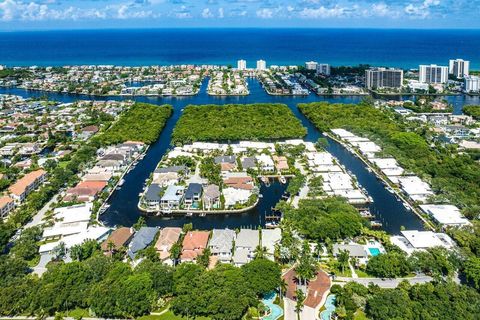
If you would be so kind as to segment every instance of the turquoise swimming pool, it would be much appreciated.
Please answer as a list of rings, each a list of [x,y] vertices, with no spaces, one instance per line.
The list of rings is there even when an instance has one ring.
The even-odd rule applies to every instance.
[[[334,312],[336,308],[335,306],[335,302],[336,298],[335,295],[331,294],[326,299],[325,305],[324,305],[326,309],[320,313],[320,318],[323,320],[330,320],[332,315]]]
[[[263,305],[264,304],[268,307],[270,311],[268,315],[264,317],[260,318],[263,320],[275,320],[279,318],[283,315],[283,309],[279,306],[275,304],[274,303],[276,296],[277,295],[273,292],[264,297],[262,301]]]
[[[376,256],[380,254],[382,252],[377,248],[373,248],[371,247],[367,249],[369,250],[369,251],[372,256]]]

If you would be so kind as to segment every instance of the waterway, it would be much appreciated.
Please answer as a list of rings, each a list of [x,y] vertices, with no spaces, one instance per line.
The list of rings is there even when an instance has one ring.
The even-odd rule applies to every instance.
[[[157,104],[171,104],[174,108],[173,116],[168,120],[158,140],[152,145],[143,160],[138,163],[136,167],[125,176],[125,182],[120,190],[116,191],[109,200],[110,208],[101,216],[101,220],[108,226],[130,226],[138,220],[140,213],[137,207],[139,193],[142,192],[144,181],[148,177],[164,154],[169,150],[172,131],[181,115],[183,108],[190,104],[218,104],[241,103],[273,102],[286,104],[308,130],[305,140],[315,142],[323,135],[298,111],[297,104],[318,101],[327,101],[333,103],[359,103],[363,97],[353,96],[320,97],[313,94],[303,97],[269,96],[255,79],[248,79],[250,95],[239,97],[211,97],[206,92],[206,80],[198,95],[189,97],[134,97],[133,100]],[[358,181],[372,197],[374,201],[370,207],[371,211],[376,214],[378,220],[382,221],[384,230],[390,233],[398,233],[402,227],[419,229],[423,228],[421,221],[411,212],[406,209],[392,194],[388,192],[374,174],[368,171],[363,163],[339,144],[330,140],[327,149],[349,170],[356,176]],[[274,181],[269,187],[262,186],[260,191],[263,195],[257,207],[249,212],[241,214],[217,215],[209,215],[205,217],[173,217],[169,218],[155,217],[147,217],[147,224],[153,226],[181,226],[187,222],[191,222],[196,229],[254,227],[265,224],[265,215],[280,199],[286,186]],[[49,99],[64,102],[71,102],[79,99],[114,100],[128,99],[123,97],[94,97],[83,95],[37,92],[14,88],[0,88],[0,94],[14,94],[26,97],[48,96]],[[468,104],[479,104],[479,97],[453,96],[445,98],[454,105],[455,113],[461,113],[462,106]]]

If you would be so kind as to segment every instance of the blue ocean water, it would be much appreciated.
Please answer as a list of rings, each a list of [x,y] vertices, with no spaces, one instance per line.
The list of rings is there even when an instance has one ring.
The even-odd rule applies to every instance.
[[[204,64],[235,64],[237,59],[246,59],[249,67],[253,67],[256,60],[265,59],[268,64],[279,64],[284,65],[301,64],[308,60],[314,60],[335,65],[356,65],[362,63],[408,68],[417,68],[419,64],[432,63],[447,65],[449,59],[457,57],[470,60],[472,69],[480,69],[480,30],[396,30],[374,29],[131,29],[127,30],[98,30],[7,32],[0,33],[0,63],[10,66],[96,64],[137,65]]]

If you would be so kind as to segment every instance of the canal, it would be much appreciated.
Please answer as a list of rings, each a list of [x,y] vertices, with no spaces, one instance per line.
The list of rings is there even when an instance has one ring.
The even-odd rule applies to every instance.
[[[239,97],[211,97],[206,92],[206,80],[203,84],[199,94],[191,97],[134,97],[136,101],[158,104],[171,104],[175,108],[172,116],[168,121],[158,140],[152,144],[146,156],[125,177],[125,182],[120,190],[116,191],[109,200],[110,207],[100,218],[107,226],[130,226],[137,221],[140,216],[140,212],[137,207],[139,193],[142,192],[143,184],[164,154],[169,150],[172,131],[181,115],[183,108],[190,104],[209,104],[254,103],[262,102],[271,103],[283,103],[289,106],[292,111],[301,121],[308,130],[305,140],[315,142],[323,135],[298,111],[297,104],[319,101],[327,101],[333,103],[359,103],[363,97],[353,96],[321,97],[311,94],[305,97],[269,96],[255,79],[248,79],[250,95]],[[402,227],[409,229],[423,229],[422,223],[416,215],[406,209],[394,195],[388,192],[374,174],[368,171],[363,163],[335,141],[330,140],[327,149],[349,170],[356,176],[358,181],[367,191],[374,201],[369,208],[383,224],[383,230],[393,234],[398,233]],[[249,212],[240,214],[220,215],[208,215],[204,217],[150,217],[146,218],[148,226],[180,226],[190,221],[196,229],[254,227],[265,224],[265,216],[280,199],[286,186],[274,181],[269,187],[262,186],[260,191],[263,195],[257,207]],[[14,88],[0,88],[0,94],[14,94],[26,97],[38,97],[47,95],[49,99],[64,102],[72,102],[79,99],[89,100],[93,99],[102,100],[107,99],[116,100],[127,99],[122,97],[94,97],[83,95],[37,92]],[[458,96],[445,98],[455,106],[455,113],[460,113],[464,104],[479,104],[479,97]]]

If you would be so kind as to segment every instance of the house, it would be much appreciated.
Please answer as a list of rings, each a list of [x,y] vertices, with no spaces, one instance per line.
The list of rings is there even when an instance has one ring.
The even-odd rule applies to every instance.
[[[227,187],[236,188],[234,189],[252,190],[254,187],[253,181],[252,177],[248,176],[240,176],[238,177],[229,177],[225,179],[224,178],[224,183]]]
[[[161,260],[167,263],[171,261],[170,256],[170,251],[173,245],[177,243],[180,237],[182,230],[181,228],[173,227],[166,227],[161,230],[159,237],[155,245],[156,250],[159,254]]]
[[[148,208],[152,210],[158,210],[160,206],[160,202],[162,197],[163,189],[160,185],[156,184],[152,183],[154,184],[149,185],[144,195],[143,200]]]
[[[198,256],[202,254],[204,250],[207,246],[210,233],[206,231],[189,231],[184,237],[182,245],[181,262],[195,262]]]
[[[455,247],[455,243],[447,234],[443,233],[437,233],[430,231],[409,230],[401,231],[401,236],[390,236],[391,243],[397,246],[409,255],[415,251],[420,251],[425,250],[429,248],[436,247],[443,247],[447,249],[451,249]]]
[[[213,184],[211,184],[206,187],[203,194],[203,203],[204,209],[210,210],[211,209],[219,208],[220,204],[220,190],[218,186]]]
[[[103,181],[81,181],[74,187],[67,190],[63,201],[72,201],[74,200],[82,202],[87,202],[95,200],[97,197],[104,189],[107,185],[107,182]]]
[[[275,249],[276,245],[280,244],[281,238],[281,230],[278,228],[274,229],[262,229],[261,234],[261,242],[262,247],[266,248],[267,258],[273,261],[274,261],[274,257]]]
[[[218,156],[214,158],[214,160],[215,164],[219,164],[221,167],[221,171],[230,171],[236,169],[236,157],[234,156]]]
[[[180,175],[176,172],[168,172],[164,173],[155,173],[152,182],[159,185],[163,187],[170,185],[178,184],[180,180]]]
[[[261,154],[256,156],[257,163],[261,171],[272,172],[275,170],[275,165],[272,159],[269,155],[265,154]]]
[[[188,207],[192,207],[193,206],[195,202],[197,202],[201,199],[202,191],[202,185],[198,183],[190,183],[187,188],[185,192],[184,200],[184,204]]]
[[[39,253],[42,254],[51,253],[60,243],[64,243],[66,249],[69,250],[73,247],[81,244],[88,240],[103,241],[110,233],[111,229],[104,227],[89,227],[77,233],[68,235],[64,237],[57,241],[52,242],[48,242],[40,246]]]
[[[235,266],[241,266],[251,261],[254,257],[254,253],[256,249],[259,245],[260,240],[259,235],[259,230],[241,229],[237,236],[235,243],[235,251],[233,257],[233,262]]]
[[[346,251],[349,253],[349,257],[357,259],[359,264],[363,265],[367,263],[369,255],[368,254],[367,250],[364,246],[359,244],[352,243],[350,244],[334,244],[333,247],[332,251],[334,256],[337,257],[340,253],[342,251]]]
[[[153,242],[158,231],[158,228],[154,227],[142,227],[133,237],[128,249],[127,253],[130,258],[134,260],[138,252],[139,251],[144,249]]]
[[[245,171],[246,170],[253,168],[254,170],[256,167],[256,165],[255,158],[251,157],[246,157],[241,160],[242,167]]]
[[[236,235],[235,231],[228,229],[214,229],[212,233],[211,239],[209,243],[209,247],[211,251],[212,256],[216,256],[220,262],[224,262],[227,263],[231,261],[232,257],[233,241],[235,241]]]
[[[77,136],[79,139],[86,140],[96,133],[97,133],[99,129],[98,127],[94,125],[90,125],[83,128],[82,128]]]
[[[287,159],[285,156],[274,156],[272,157],[275,165],[276,170],[279,172],[285,171],[289,169],[289,167]]]
[[[184,192],[184,187],[182,186],[173,185],[169,185],[166,189],[163,195],[160,200],[160,206],[162,210],[171,210],[178,209],[182,200]]]
[[[156,180],[158,174],[171,173],[176,173],[180,176],[185,176],[189,174],[190,170],[186,166],[182,165],[180,166],[172,166],[160,168],[158,168],[154,171],[153,176],[153,180]]]
[[[9,212],[15,208],[15,200],[8,196],[3,196],[1,197],[0,198],[0,218],[5,218],[9,213]]]
[[[127,247],[134,235],[134,229],[125,227],[120,227],[112,232],[106,240],[101,244],[101,248],[105,255],[109,255],[113,252],[117,251],[123,247]]]
[[[425,205],[420,205],[420,209],[430,216],[439,224],[443,226],[447,226],[460,227],[465,226],[470,224],[469,220],[463,216],[459,208],[453,205],[439,204],[429,204]]]
[[[24,176],[11,186],[8,189],[11,196],[14,200],[20,203],[24,201],[28,194],[37,188],[45,181],[47,174],[45,170],[41,169],[29,173]]]

